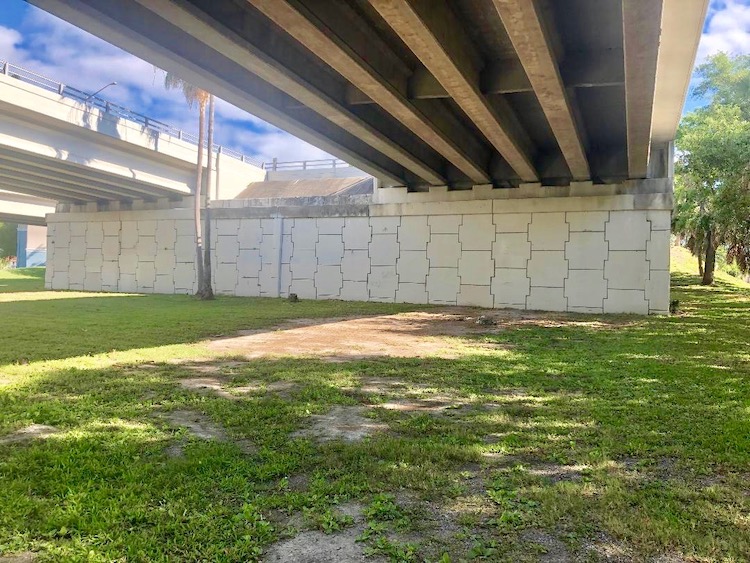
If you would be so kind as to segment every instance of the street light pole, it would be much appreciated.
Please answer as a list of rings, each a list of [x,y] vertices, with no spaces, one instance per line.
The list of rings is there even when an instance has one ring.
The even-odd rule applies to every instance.
[[[117,85],[117,82],[112,82],[108,84],[107,84],[92,94],[86,97],[83,101],[84,103],[101,92],[107,88],[111,86]]]

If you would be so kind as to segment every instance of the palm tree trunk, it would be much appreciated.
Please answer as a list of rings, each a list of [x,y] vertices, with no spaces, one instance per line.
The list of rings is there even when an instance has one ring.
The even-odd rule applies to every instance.
[[[207,147],[208,145],[207,164],[207,178],[204,232],[205,236],[203,286],[200,293],[200,298],[204,300],[209,300],[214,299],[214,295],[212,287],[211,241],[211,210],[210,206],[211,192],[213,184],[213,149],[214,127],[215,103],[214,97],[211,93],[209,97],[208,130]]]
[[[701,252],[700,251],[697,255],[698,265],[699,276],[703,278],[704,272],[703,257]]]
[[[714,243],[712,229],[707,230],[706,245],[706,253],[703,277],[701,283],[703,285],[712,285],[714,281],[714,276],[716,257],[716,251]]]
[[[196,239],[196,268],[198,287],[196,295],[200,295],[201,284],[204,277],[203,266],[203,243],[201,229],[202,186],[203,184],[203,155],[205,120],[205,103],[199,103],[199,131],[198,148],[196,170],[196,178],[194,212]]]

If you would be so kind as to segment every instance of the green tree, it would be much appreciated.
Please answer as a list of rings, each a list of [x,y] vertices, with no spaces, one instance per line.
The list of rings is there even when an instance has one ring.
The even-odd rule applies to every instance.
[[[726,246],[728,261],[733,262],[745,274],[750,264],[750,195],[748,191],[748,166],[750,162],[750,100],[743,100],[742,96],[748,84],[750,58],[742,56],[732,58],[720,53],[698,68],[697,73],[701,80],[696,91],[712,96],[710,104],[685,116],[678,131],[677,142],[678,155],[673,230],[687,240],[687,246],[698,258],[703,285],[713,284],[716,261],[716,251],[719,246]],[[738,102],[748,105],[744,109]]]
[[[17,225],[10,223],[0,223],[0,258],[4,258],[9,256],[13,256],[16,254],[17,232]]]
[[[207,240],[203,240],[201,224],[201,210],[204,193],[203,187],[204,181],[203,168],[206,126],[206,109],[209,102],[211,106],[209,131],[208,182],[209,190],[211,183],[213,124],[213,97],[207,92],[168,72],[165,76],[164,83],[166,89],[174,89],[181,90],[190,108],[197,104],[199,115],[199,123],[198,146],[196,168],[194,215],[196,238],[196,263],[198,287],[196,295],[203,299],[214,299],[211,280],[210,241],[210,219],[208,211],[205,215],[205,229]],[[205,196],[208,197],[208,189]]]

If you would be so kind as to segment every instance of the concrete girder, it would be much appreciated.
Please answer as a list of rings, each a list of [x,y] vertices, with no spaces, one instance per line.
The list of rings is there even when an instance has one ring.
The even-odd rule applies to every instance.
[[[369,0],[372,5],[415,54],[450,96],[508,163],[524,182],[534,182],[538,180],[538,176],[525,149],[512,134],[480,91],[480,76],[475,54],[468,53],[470,42],[456,26],[455,17],[451,17],[449,9],[442,1],[432,0],[428,3],[402,0]],[[448,22],[454,24],[448,30]]]
[[[51,174],[45,174],[32,173],[27,170],[21,170],[16,166],[10,166],[0,158],[0,183],[14,183],[18,186],[22,185],[28,187],[23,191],[34,190],[38,191],[34,195],[41,197],[46,193],[47,197],[52,197],[60,201],[66,200],[77,201],[89,201],[93,198],[100,200],[115,201],[122,198],[110,192],[85,186],[79,182],[73,183],[63,180],[59,176],[55,177]],[[139,196],[131,196],[127,199],[137,199]]]
[[[663,0],[629,0],[622,3],[624,50],[628,165],[629,177],[633,179],[647,177],[650,151],[659,46],[661,31]]]
[[[0,222],[15,223],[13,224],[25,225],[46,226],[46,218],[42,217],[42,218],[32,215],[17,214],[5,212],[0,210]]]
[[[142,6],[162,16],[211,48],[236,61],[245,69],[277,88],[293,96],[304,105],[335,124],[357,136],[375,149],[431,184],[444,184],[446,180],[439,170],[422,161],[372,125],[359,118],[342,104],[294,72],[282,62],[275,59],[232,31],[204,17],[194,7],[187,5],[178,5],[168,0],[137,0]]]
[[[584,146],[555,56],[534,0],[493,0],[493,4],[502,21],[555,137],[574,180],[586,180],[590,178],[590,170]]]
[[[486,183],[490,181],[486,169],[487,163],[468,155],[463,147],[451,136],[439,128],[410,102],[404,93],[378,73],[370,64],[344,43],[310,10],[296,0],[245,0],[295,38],[308,49],[415,134],[476,183]]]

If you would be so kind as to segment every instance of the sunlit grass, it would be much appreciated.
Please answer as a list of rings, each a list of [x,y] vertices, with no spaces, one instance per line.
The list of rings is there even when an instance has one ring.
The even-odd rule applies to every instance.
[[[369,507],[368,522],[380,532],[363,543],[394,560],[438,560],[446,552],[456,561],[472,557],[515,562],[536,560],[541,552],[524,538],[528,530],[541,530],[563,541],[569,552],[582,560],[597,560],[587,546],[605,544],[626,554],[623,560],[646,561],[665,555],[690,561],[741,562],[750,551],[750,288],[735,279],[718,278],[715,288],[699,286],[694,261],[678,248],[673,254],[674,293],[682,312],[672,317],[569,316],[519,322],[501,331],[462,341],[458,358],[380,358],[329,363],[312,358],[286,358],[229,364],[215,374],[231,389],[258,383],[267,391],[276,382],[292,382],[295,387],[284,393],[257,391],[234,400],[182,388],[180,379],[197,376],[190,366],[221,359],[201,341],[240,330],[270,328],[286,319],[388,313],[414,309],[400,305],[223,298],[207,304],[186,296],[132,296],[41,291],[41,270],[0,274],[0,314],[5,326],[0,351],[0,440],[32,424],[53,426],[57,432],[42,440],[0,445],[0,555],[33,550],[40,561],[252,561],[288,532],[285,519],[295,515],[312,528],[336,525],[336,505],[352,499]],[[395,397],[363,397],[357,390],[363,378],[393,378],[407,383],[399,395],[451,397],[464,406],[437,415],[372,408],[367,415],[389,425],[390,430],[358,443],[319,444],[291,436],[314,414],[326,413],[333,405],[378,404]],[[200,413],[226,431],[226,442],[201,441],[169,425],[163,415],[176,409]],[[454,519],[452,531],[444,538],[428,525],[432,514]],[[415,556],[397,546],[413,540],[420,544]],[[296,490],[288,482],[303,475],[309,484]],[[247,454],[238,443],[251,442],[256,453]],[[477,352],[476,342],[498,345]],[[182,457],[169,456],[174,447],[182,448]]]

